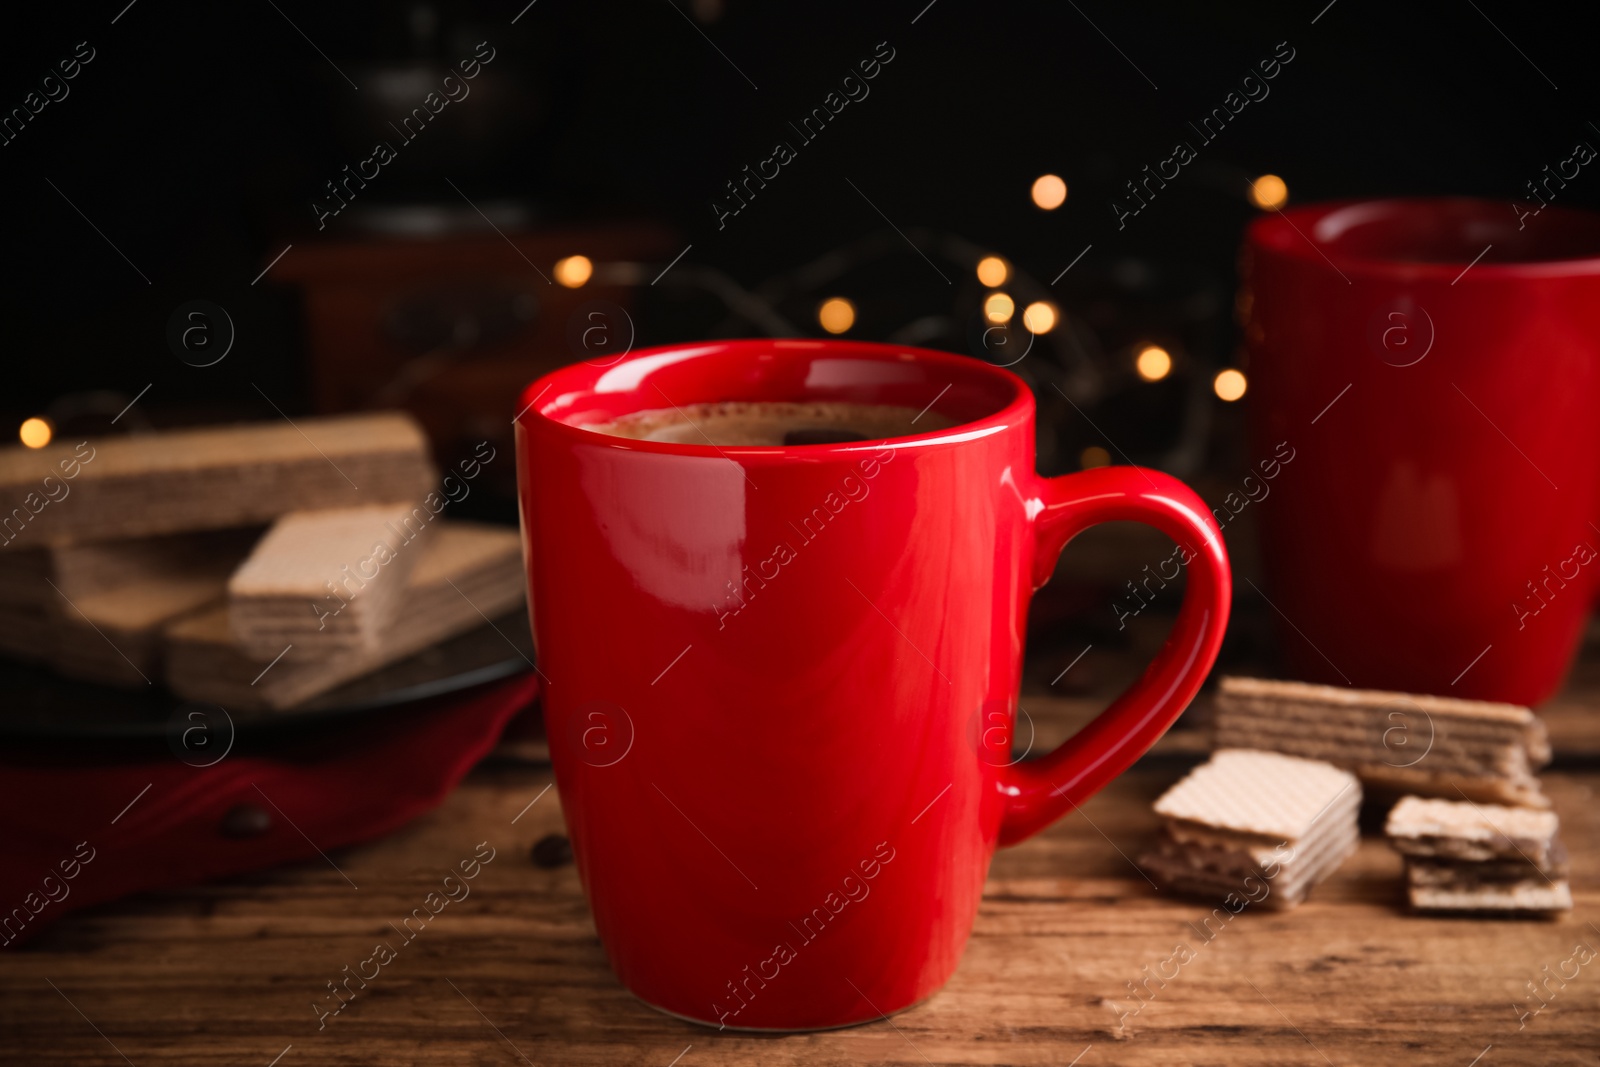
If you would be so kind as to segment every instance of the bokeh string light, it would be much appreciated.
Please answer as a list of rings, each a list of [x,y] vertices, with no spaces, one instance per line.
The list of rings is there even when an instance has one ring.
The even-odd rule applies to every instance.
[[[1015,303],[1009,295],[1003,292],[994,292],[985,298],[983,305],[984,316],[990,323],[999,324],[1009,322],[1014,315]]]
[[[1249,195],[1252,203],[1257,207],[1264,210],[1279,210],[1288,202],[1288,191],[1286,183],[1280,176],[1268,173],[1260,176],[1252,182]]]
[[[683,262],[661,276],[661,264],[606,262],[593,264],[594,279],[608,285],[641,286],[660,276],[659,294],[674,300],[692,293],[713,296],[722,309],[722,318],[696,331],[706,337],[841,335],[859,329],[861,308],[874,307],[877,318],[868,334],[873,340],[960,352],[1007,368],[1026,380],[1038,404],[1038,454],[1041,471],[1082,467],[1085,427],[1110,405],[1148,412],[1138,433],[1124,442],[1136,460],[1183,477],[1197,471],[1212,452],[1220,424],[1210,412],[1241,388],[1242,372],[1214,380],[1222,361],[1207,341],[1216,334],[1215,303],[1198,297],[1194,282],[1172,272],[1158,274],[1150,263],[1125,257],[1078,269],[1069,283],[1086,303],[1082,315],[1067,314],[1055,290],[1001,253],[946,232],[916,228],[874,231],[751,286],[709,266]],[[965,284],[908,306],[901,296],[879,296],[874,290],[895,274],[887,265],[914,254],[925,261],[951,264]],[[1140,311],[1107,316],[1104,297],[1113,295]],[[1170,336],[1173,342],[1127,342],[1148,331]],[[1171,380],[1177,386],[1139,396],[1144,385]]]
[[[1166,378],[1172,370],[1173,362],[1169,352],[1159,345],[1149,345],[1142,348],[1137,354],[1135,361],[1135,370],[1144,381],[1153,382]]]
[[[49,420],[41,417],[30,417],[21,423],[18,433],[19,439],[24,446],[31,449],[37,449],[42,448],[49,444],[54,435],[54,429]]]
[[[1034,181],[1031,188],[1031,197],[1034,204],[1040,209],[1050,211],[1058,209],[1067,200],[1068,186],[1062,178],[1054,174],[1043,174]]]
[[[822,329],[831,334],[842,334],[849,330],[856,320],[856,310],[851,301],[842,297],[831,297],[820,304],[817,311],[818,322]]]
[[[554,279],[563,286],[569,288],[579,288],[589,281],[593,273],[593,263],[588,257],[581,255],[573,255],[557,261],[554,266]]]
[[[1025,307],[1023,314],[1023,324],[1032,333],[1037,335],[1050,333],[1055,327],[1059,319],[1058,311],[1050,302],[1036,301]]]
[[[1229,368],[1219,372],[1213,379],[1213,390],[1220,399],[1231,402],[1241,399],[1247,391],[1248,383],[1245,375],[1237,369]]]
[[[997,288],[1005,283],[1010,277],[1010,268],[1006,261],[999,256],[986,256],[977,263],[975,273],[981,285],[990,288]]]

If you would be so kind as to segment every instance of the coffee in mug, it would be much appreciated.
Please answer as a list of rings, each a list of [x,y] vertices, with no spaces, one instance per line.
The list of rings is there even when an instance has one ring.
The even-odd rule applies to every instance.
[[[641,411],[603,422],[586,424],[584,428],[620,437],[651,441],[711,445],[721,447],[752,445],[787,446],[836,443],[898,437],[947,428],[951,421],[937,412],[897,406],[838,402],[773,401],[723,401]]]

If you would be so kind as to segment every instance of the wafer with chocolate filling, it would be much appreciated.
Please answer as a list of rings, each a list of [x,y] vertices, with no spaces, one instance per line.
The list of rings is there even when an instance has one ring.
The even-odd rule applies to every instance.
[[[1217,747],[1250,747],[1327,761],[1355,772],[1368,786],[1384,786],[1410,793],[1541,807],[1549,806],[1534,773],[1551,759],[1544,723],[1529,709],[1519,705],[1228,676],[1220,682],[1214,740]]]
[[[1397,803],[1388,816],[1385,829],[1387,840],[1406,857],[1408,897],[1418,911],[1449,913],[1549,914],[1571,909],[1567,852],[1558,837],[1559,821],[1554,811],[1409,796]]]

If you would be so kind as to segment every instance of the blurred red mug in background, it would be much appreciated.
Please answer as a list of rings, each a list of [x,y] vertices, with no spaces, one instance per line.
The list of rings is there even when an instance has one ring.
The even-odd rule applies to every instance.
[[[1202,501],[1163,473],[1119,466],[1044,480],[1034,472],[1034,398],[1020,378],[976,359],[898,346],[835,341],[710,341],[560,369],[528,387],[516,425],[521,511],[552,760],[580,875],[605,949],[622,983],[649,1005],[715,1027],[805,1030],[875,1020],[930,996],[952,974],[970,932],[993,850],[1032,835],[1088,798],[1145,751],[1185,708],[1213,663],[1228,617],[1231,579],[1220,533]],[[1069,539],[1092,524],[1125,520],[1148,522],[1187,548],[1186,598],[1166,644],[1138,681],[1091,724],[1042,759],[1018,763],[1010,754],[1028,603]],[[634,413],[726,401],[849,402],[937,412],[941,428],[894,438],[769,447],[637,440],[580,428]]]
[[[1285,441],[1296,455],[1259,512],[1267,588],[1291,671],[1306,680],[1534,704],[1559,688],[1588,618],[1600,567],[1600,215],[1543,205],[1464,199],[1396,199],[1309,206],[1263,216],[1250,227],[1243,252],[1240,308],[1249,354],[1252,453],[1267,458]]]

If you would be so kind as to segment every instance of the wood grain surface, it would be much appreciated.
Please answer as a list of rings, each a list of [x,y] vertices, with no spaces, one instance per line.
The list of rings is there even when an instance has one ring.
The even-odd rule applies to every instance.
[[[1258,1065],[1386,1065],[1600,1064],[1600,655],[1591,642],[1566,691],[1544,710],[1558,759],[1543,775],[1571,853],[1575,911],[1557,921],[1422,918],[1404,912],[1401,861],[1378,837],[1384,806],[1369,802],[1361,850],[1299,908],[1283,914],[1247,909],[1220,929],[1201,927],[1213,905],[1158,893],[1131,862],[1157,829],[1149,804],[1204,753],[1209,700],[1203,696],[1153,752],[1093,800],[1036,838],[996,854],[967,954],[953,980],[932,999],[890,1019],[828,1033],[770,1036],[711,1031],[662,1015],[631,998],[610,973],[571,862],[543,868],[530,855],[560,853],[561,804],[539,741],[508,742],[439,809],[386,839],[291,868],[118,902],[68,917],[23,949],[0,952],[0,1062],[34,1065],[574,1064],[697,1067],[712,1064]],[[1071,734],[1135,673],[1165,625],[1115,647],[1091,632],[1031,653],[1023,699],[1038,752]],[[339,979],[483,841],[496,850],[464,901],[450,904],[321,1030],[315,1002],[330,1003],[327,983]]]
[[[0,1059],[21,1064],[270,1064],[472,1064],[876,1064],[1473,1064],[1595,1064],[1600,1047],[1600,959],[1549,982],[1542,1010],[1525,985],[1564,968],[1579,941],[1600,949],[1597,772],[1555,771],[1545,776],[1573,853],[1576,912],[1557,922],[1418,918],[1401,912],[1400,859],[1374,838],[1303,906],[1287,914],[1245,911],[1209,938],[1197,929],[1210,907],[1158,894],[1128,860],[1156,828],[1148,805],[1188,764],[1184,756],[1153,756],[1049,832],[996,856],[967,956],[950,984],[932,1000],[888,1020],[830,1033],[775,1037],[713,1032],[662,1015],[630,998],[608,970],[572,864],[542,870],[529,859],[533,844],[563,828],[549,769],[501,759],[479,769],[441,809],[382,842],[337,852],[324,862],[119,903],[70,917],[25,950],[0,957]],[[321,1031],[313,1002],[438,883],[443,871],[487,839],[496,852],[465,901],[451,904]],[[1174,952],[1181,943],[1193,953],[1170,981],[1146,981]]]

